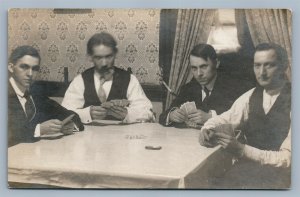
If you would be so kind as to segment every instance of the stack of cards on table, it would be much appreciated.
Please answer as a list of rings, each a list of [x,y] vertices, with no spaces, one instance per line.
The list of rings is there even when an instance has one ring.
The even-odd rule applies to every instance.
[[[195,102],[187,102],[183,104],[180,107],[181,110],[183,110],[186,116],[186,117],[190,114],[197,112],[197,110]],[[192,121],[188,120],[188,117],[185,121],[185,123],[188,127],[195,128],[201,128],[201,126],[200,126],[196,123]]]
[[[118,99],[114,100],[111,100],[103,103],[100,105],[104,108],[109,109],[114,106],[122,107],[126,107],[131,103],[128,100],[124,99]]]

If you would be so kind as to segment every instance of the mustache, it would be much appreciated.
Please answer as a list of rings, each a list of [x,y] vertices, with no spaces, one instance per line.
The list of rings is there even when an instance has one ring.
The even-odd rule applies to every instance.
[[[110,70],[114,69],[113,68],[106,65],[107,66],[103,66],[99,69],[99,73],[104,74],[110,72]]]
[[[107,65],[104,66],[102,66],[99,71],[101,73],[106,73],[113,69],[114,68]]]

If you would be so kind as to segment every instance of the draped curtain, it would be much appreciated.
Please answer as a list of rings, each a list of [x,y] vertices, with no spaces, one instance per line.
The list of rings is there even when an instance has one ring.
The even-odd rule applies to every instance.
[[[288,54],[289,62],[288,68],[286,73],[289,80],[291,80],[291,73],[292,51],[292,18],[291,11],[286,9],[246,9],[244,10],[236,10],[236,14],[237,24],[238,30],[245,30],[245,28],[249,30],[253,44],[255,45],[265,42],[272,42],[280,45],[286,49]],[[243,33],[238,33],[238,36],[243,36]],[[243,41],[243,38],[238,39]]]
[[[200,43],[206,43],[213,23],[216,10],[212,9],[178,9],[176,28],[173,51],[172,56],[171,66],[169,78],[169,87],[176,93],[178,93],[181,86],[185,84],[190,72],[189,65],[189,56],[190,52],[194,46]],[[175,96],[168,92],[166,102],[165,108],[168,108]]]

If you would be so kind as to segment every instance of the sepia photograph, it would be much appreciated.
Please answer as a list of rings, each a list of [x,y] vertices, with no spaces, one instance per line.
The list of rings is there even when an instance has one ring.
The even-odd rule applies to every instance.
[[[7,133],[7,188],[105,189],[291,189],[291,97],[292,43],[292,11],[288,9],[118,9],[11,8],[8,12],[7,97],[8,124]]]

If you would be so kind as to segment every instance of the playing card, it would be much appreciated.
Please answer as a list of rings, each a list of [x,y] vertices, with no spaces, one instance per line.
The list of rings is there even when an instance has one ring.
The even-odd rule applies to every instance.
[[[190,128],[201,129],[202,125],[200,125],[192,121],[188,120],[184,122],[186,123],[184,124],[188,125],[186,126]]]
[[[182,109],[183,111],[187,117],[188,113],[187,110],[185,106],[185,103],[180,106],[181,111]]]
[[[70,122],[75,115],[76,114],[72,114],[66,118],[62,121],[62,124],[63,126]]]
[[[117,99],[109,101],[108,101],[104,103],[101,104],[101,106],[107,109],[108,109],[114,106],[125,107],[129,105],[131,103],[126,99]]]
[[[181,109],[186,113],[184,114],[188,115],[192,113],[195,113],[197,110],[195,103],[196,102],[187,102],[183,104],[180,106],[180,110]]]
[[[113,102],[109,101],[103,103],[100,105],[104,108],[108,109],[112,107],[113,106],[114,106]]]
[[[194,113],[198,111],[197,110],[196,106],[194,102],[189,102],[185,103],[185,106],[187,110],[188,114]]]
[[[123,107],[125,107],[129,105],[131,103],[126,99],[122,99],[121,102]]]

